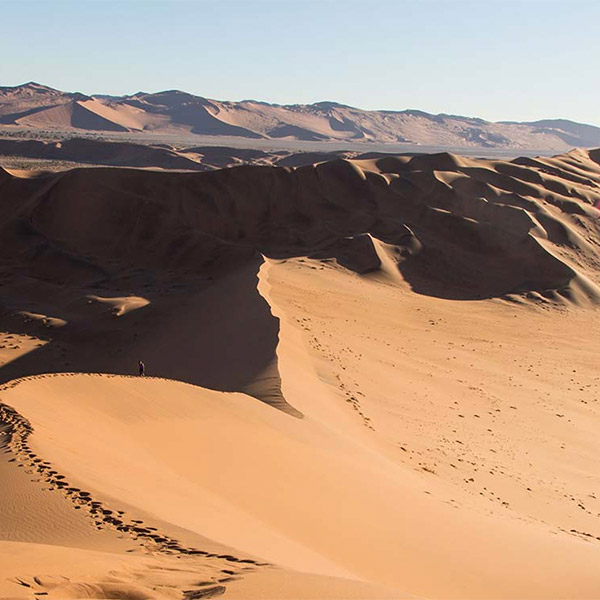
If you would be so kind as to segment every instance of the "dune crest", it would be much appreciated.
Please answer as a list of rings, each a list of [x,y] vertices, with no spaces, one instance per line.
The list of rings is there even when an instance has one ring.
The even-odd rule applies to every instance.
[[[597,233],[600,165],[591,152],[579,151],[549,159],[502,161],[467,159],[448,154],[349,161],[340,160],[297,168],[246,167],[199,174],[147,173],[130,170],[78,170],[39,177],[27,183],[3,175],[3,196],[21,200],[7,211],[3,225],[27,263],[35,245],[46,261],[62,259],[64,281],[85,279],[98,282],[128,264],[133,268],[186,269],[209,274],[217,263],[233,266],[246,263],[256,251],[273,258],[312,256],[336,259],[352,270],[365,271],[377,269],[374,246],[364,234],[397,248],[411,260],[400,260],[401,273],[417,292],[459,298],[485,298],[534,293],[579,301],[582,296],[570,291],[575,281],[592,299],[598,294],[593,281],[599,257],[592,238]],[[15,224],[26,217],[31,237],[23,236]]]
[[[599,228],[600,166],[591,152],[578,151],[563,156],[506,162],[470,159],[448,154],[335,161],[297,168],[243,167],[199,174],[164,173],[119,169],[84,169],[27,177],[3,174],[0,192],[5,203],[1,226],[5,243],[0,253],[4,286],[0,298],[5,326],[14,334],[36,336],[51,342],[0,366],[1,380],[56,370],[127,373],[144,357],[152,373],[223,391],[242,391],[294,413],[281,394],[277,365],[278,323],[257,288],[257,274],[264,257],[283,261],[302,256],[318,265],[335,264],[366,277],[376,277],[426,296],[460,300],[502,299],[516,303],[561,306],[597,304],[599,255],[596,243]],[[136,307],[115,311],[113,305]],[[200,337],[191,321],[205,334]],[[178,344],[170,342],[177,331]]]
[[[33,174],[0,172],[0,283],[0,445],[0,469],[16,492],[0,496],[1,595],[15,599],[35,592],[54,597],[193,599],[221,595],[242,598],[594,598],[598,596],[599,539],[597,372],[600,265],[600,163],[597,151],[577,150],[561,156],[510,161],[480,160],[447,154],[338,160],[300,167],[247,166],[204,173],[174,173],[112,168]],[[132,377],[142,359],[150,377]],[[22,570],[16,558],[29,550],[30,562]]]

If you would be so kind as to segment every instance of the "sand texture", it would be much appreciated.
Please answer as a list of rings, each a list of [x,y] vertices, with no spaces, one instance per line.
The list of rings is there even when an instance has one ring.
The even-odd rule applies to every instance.
[[[210,99],[177,90],[171,90],[154,93],[139,92],[130,96],[87,96],[83,94],[64,92],[33,82],[14,87],[0,87],[0,130],[28,129],[33,131],[70,130],[114,132],[144,132],[151,135],[171,133],[237,138],[249,140],[281,140],[369,142],[442,146],[446,148],[514,148],[550,151],[564,151],[574,146],[593,147],[600,145],[600,128],[563,119],[555,119],[532,122],[489,122],[479,118],[442,114],[434,115],[418,110],[393,111],[389,110],[370,111],[328,101],[311,104],[278,105],[252,100],[237,102]]]
[[[575,150],[563,155],[506,161],[473,159],[450,154],[343,159],[302,166],[245,166],[192,174],[117,168],[81,168],[55,173],[0,169],[0,539],[0,598],[231,599],[596,598],[600,597],[600,377],[598,373],[600,278],[600,151]],[[139,359],[146,363],[147,377],[135,376]]]

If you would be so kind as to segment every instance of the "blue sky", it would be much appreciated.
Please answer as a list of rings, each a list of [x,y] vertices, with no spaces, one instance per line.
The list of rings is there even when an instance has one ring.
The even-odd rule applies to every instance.
[[[58,1],[0,0],[0,85],[13,85],[32,80],[64,90],[115,94],[180,89],[211,98],[237,100],[250,98],[280,103],[304,103],[331,100],[368,109],[416,109],[481,117],[491,120],[528,120],[563,117],[600,126],[600,0],[319,0],[236,0]]]

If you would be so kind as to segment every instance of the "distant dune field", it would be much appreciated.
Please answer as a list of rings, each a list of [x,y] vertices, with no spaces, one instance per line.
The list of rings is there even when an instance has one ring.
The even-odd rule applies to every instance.
[[[564,152],[573,147],[600,147],[600,128],[563,119],[554,119],[529,122],[490,122],[479,118],[446,114],[433,115],[420,110],[409,109],[400,111],[383,110],[369,111],[328,101],[311,104],[278,105],[254,100],[235,102],[210,99],[175,90],[152,93],[139,92],[129,96],[86,95],[61,91],[33,82],[18,86],[0,88],[0,133],[18,130],[41,131],[93,131],[116,134],[123,133],[141,133],[151,137],[158,135],[179,136],[208,136],[233,139],[282,141],[363,143],[469,149],[511,149]]]
[[[213,149],[207,172],[176,172],[107,166],[47,172],[0,168],[0,472],[0,596],[4,598],[237,599],[596,598],[600,595],[600,443],[599,439],[600,151],[579,149],[553,157],[483,160],[446,153],[414,156],[367,155],[303,164],[308,157],[239,155],[239,160],[263,160],[267,163],[232,167],[232,150]],[[170,161],[176,170],[188,160],[202,167],[202,152],[121,147],[123,160]],[[116,155],[113,147],[90,144],[97,157]],[[147,377],[136,377],[138,360],[145,361]],[[51,142],[45,152],[68,152]]]

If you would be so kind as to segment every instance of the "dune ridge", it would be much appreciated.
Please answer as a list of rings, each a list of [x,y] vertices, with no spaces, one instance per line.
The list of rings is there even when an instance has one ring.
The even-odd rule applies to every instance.
[[[475,504],[466,491],[449,490],[444,481],[424,480],[405,466],[388,464],[389,457],[357,422],[349,426],[344,418],[330,418],[341,409],[330,401],[323,402],[328,393],[306,395],[307,385],[321,385],[310,376],[299,377],[297,356],[289,356],[290,340],[279,350],[292,389],[305,382],[291,398],[301,401],[306,420],[300,422],[240,395],[220,395],[189,386],[175,390],[173,381],[69,374],[31,378],[11,385],[2,398],[34,418],[32,446],[15,439],[17,453],[41,473],[55,465],[77,479],[51,473],[46,481],[63,489],[74,501],[89,505],[98,522],[123,529],[171,551],[213,558],[211,553],[184,546],[158,532],[153,532],[138,521],[124,522],[80,487],[80,480],[114,498],[111,504],[119,506],[119,499],[140,504],[140,508],[168,522],[174,509],[181,523],[192,528],[190,517],[200,520],[202,530],[217,527],[209,537],[233,536],[237,545],[268,543],[259,553],[275,552],[281,564],[313,572],[375,581],[426,597],[528,597],[532,594],[553,597],[595,597],[598,587],[593,566],[597,559],[597,548],[582,541],[583,532],[573,529],[557,538],[547,523],[488,514]],[[290,528],[304,531],[304,543],[326,551],[352,569],[347,573],[310,557],[285,541],[276,543],[267,529],[255,535],[251,515],[258,510],[261,524],[282,529],[290,540]],[[387,548],[388,560],[376,552],[376,560],[367,560],[361,548],[331,546],[330,540],[312,531],[308,538],[305,519],[326,510],[333,539],[353,535],[356,526],[371,548]],[[163,476],[161,466],[164,461],[176,468],[180,475],[203,483],[195,502],[182,501],[183,488],[173,482],[177,503],[155,487],[151,494],[143,493],[144,485],[156,486]],[[144,439],[169,431],[173,436],[167,456],[162,449],[149,455]],[[261,485],[246,485],[256,477],[278,482],[287,470],[291,481],[275,495]],[[340,491],[350,485],[353,492],[344,494],[342,519],[336,522],[328,502],[339,503]],[[318,507],[298,497],[306,489],[320,489]],[[254,563],[224,553],[215,557],[235,564]],[[317,461],[306,454],[306,440],[319,452]],[[455,551],[457,536],[469,540],[458,556]],[[245,507],[243,516],[230,511],[231,501]],[[469,504],[469,512],[456,514],[455,502]],[[150,468],[151,476],[136,473],[142,463]],[[126,443],[126,459],[112,450]],[[221,438],[228,429],[238,447]],[[81,435],[74,435],[72,427],[86,423]],[[204,487],[211,493],[225,494],[216,504]],[[290,521],[290,506],[303,507]],[[536,563],[523,559],[535,549]],[[403,511],[395,509],[396,498],[402,498]],[[374,512],[381,518],[382,527],[375,527]],[[29,429],[21,419],[12,417],[22,428]],[[426,547],[433,556],[422,562]],[[234,530],[219,523],[223,519],[234,526]],[[435,552],[429,541],[435,531]],[[325,480],[334,488],[326,493]],[[452,503],[442,501],[451,492]],[[401,485],[402,492],[387,487]],[[507,548],[518,538],[518,547]],[[196,437],[186,444],[192,430]],[[282,436],[276,443],[269,435]],[[131,418],[142,427],[132,427]],[[193,513],[181,511],[193,506]],[[435,577],[426,576],[434,569]]]
[[[300,572],[274,570],[274,566],[246,554],[209,541],[207,551],[187,544],[160,530],[160,524],[172,530],[174,522],[157,520],[157,512],[148,512],[152,520],[148,524],[138,516],[147,513],[134,504],[125,504],[106,487],[90,492],[79,487],[80,473],[75,475],[75,484],[57,462],[42,459],[36,449],[36,429],[27,418],[9,405],[1,403],[0,417],[6,442],[14,461],[43,482],[46,490],[57,492],[70,501],[75,508],[85,512],[98,530],[121,533],[136,544],[125,552],[136,552],[131,561],[136,575],[133,583],[128,568],[116,578],[113,574],[101,573],[86,578],[42,575],[30,576],[13,576],[9,582],[58,598],[85,590],[85,596],[102,598],[106,594],[156,598],[172,597],[168,589],[175,586],[165,583],[162,571],[174,571],[173,583],[178,587],[184,586],[183,598],[205,598],[222,595],[227,590],[237,597],[234,583],[254,573],[260,583],[255,597],[265,597],[265,580],[267,584],[266,597],[288,597],[285,586],[292,582],[292,590],[305,588],[309,598],[320,587],[324,596],[334,598],[397,598],[397,591],[355,580],[340,579],[339,575],[350,575],[335,566],[322,567],[328,562],[322,557],[311,558],[310,552],[300,551],[301,558],[315,564],[316,575],[307,576]],[[140,378],[100,374],[77,375],[65,373],[33,376],[12,381],[2,387],[3,399],[10,398],[12,389],[31,384],[42,386],[56,378],[77,378],[77,382],[96,379],[99,384],[106,380],[118,380],[117,388],[130,379],[139,397]],[[163,385],[170,392],[174,382],[152,378],[142,380],[142,385]],[[136,564],[140,553],[155,557],[155,565],[148,571],[148,566]],[[49,397],[36,391],[33,395],[47,407]],[[84,559],[95,560],[94,553],[86,549],[82,551]],[[199,390],[204,399],[219,395],[207,390]],[[113,548],[112,553],[102,558],[109,563],[118,556]],[[168,557],[185,558],[184,565],[173,563]],[[184,405],[176,405],[166,410],[174,415]],[[53,550],[49,553],[52,560],[60,559],[60,553]],[[222,499],[219,506],[224,505],[227,519],[233,516],[227,512],[227,501]],[[60,404],[54,404],[51,411],[61,415]],[[249,596],[243,586],[240,597],[254,597],[251,590]],[[205,581],[187,580],[194,577],[205,576]],[[190,537],[187,530],[174,528],[181,533]],[[216,510],[208,504],[202,511]],[[152,486],[155,482],[152,476],[147,482]],[[7,547],[0,544],[0,552],[6,551]],[[88,436],[94,431],[86,430],[83,435]],[[330,575],[318,575],[320,569]],[[31,548],[32,554],[40,551],[36,548]],[[247,526],[251,531],[253,525],[248,521]],[[127,511],[117,509],[127,507]]]
[[[32,506],[30,537],[18,540],[0,517],[1,594],[12,599],[37,591],[53,597],[198,598],[221,595],[237,598],[596,598],[600,587],[597,573],[600,533],[598,486],[598,346],[600,161],[598,151],[577,150],[564,155],[511,161],[477,160],[450,154],[364,158],[297,167],[247,166],[202,173],[172,173],[113,168],[37,173],[0,170],[0,381],[3,474],[33,479],[21,485]],[[53,510],[73,526],[73,538],[56,531],[36,540]],[[130,377],[143,358],[151,378]],[[21,568],[11,554],[31,557]],[[15,505],[7,493],[0,504]]]
[[[204,171],[245,165],[268,166],[290,166],[294,167],[329,161],[338,158],[372,158],[377,155],[373,153],[362,154],[356,151],[301,152],[249,149],[214,146],[190,146],[182,148],[164,144],[149,144],[74,137],[58,141],[47,141],[31,139],[0,139],[0,159],[6,166],[22,165],[21,170],[61,171],[81,166],[112,166],[184,171]]]
[[[300,168],[246,167],[193,175],[118,170],[101,172],[82,169],[25,180],[4,175],[3,195],[16,198],[34,197],[7,211],[3,228],[23,251],[35,239],[47,253],[73,257],[63,267],[75,270],[75,256],[92,280],[110,272],[109,263],[119,252],[132,267],[191,267],[209,271],[213,261],[235,264],[257,251],[272,257],[311,255],[340,259],[352,270],[354,258],[364,262],[355,269],[365,271],[379,267],[374,247],[365,234],[396,248],[399,254],[411,255],[411,261],[398,260],[403,276],[412,281],[415,290],[434,294],[444,272],[452,273],[458,297],[495,297],[514,294],[568,291],[575,282],[592,298],[598,292],[585,276],[586,265],[592,274],[599,263],[592,236],[596,232],[599,166],[594,153],[580,150],[550,159],[539,159],[534,167],[521,166],[520,162],[468,159],[446,154],[348,161],[340,160]],[[19,237],[14,225],[26,215],[33,238]],[[180,190],[176,203],[169,200],[175,184]],[[119,224],[106,221],[112,214],[120,214]],[[84,267],[86,253],[95,259]],[[443,287],[450,291],[453,283],[443,280]],[[85,202],[88,213],[81,210],[79,202]],[[107,243],[105,230],[114,237]],[[486,271],[494,271],[486,281]],[[169,213],[169,220],[158,217]]]
[[[332,162],[298,168],[246,167],[196,174],[147,172],[121,169],[83,169],[31,177],[2,172],[0,193],[5,200],[1,231],[6,242],[1,253],[3,290],[0,300],[4,322],[11,332],[45,337],[51,342],[0,366],[1,380],[53,370],[128,373],[141,354],[157,368],[156,374],[223,391],[243,391],[285,407],[279,388],[276,361],[277,321],[257,289],[257,273],[264,256],[281,260],[305,256],[322,264],[330,262],[366,276],[386,273],[390,282],[407,283],[417,294],[459,300],[499,298],[515,303],[582,305],[598,302],[598,212],[600,167],[592,152],[576,151],[563,156],[538,160],[532,168],[513,162],[468,159],[448,154]],[[176,330],[181,341],[166,356],[162,349]],[[203,326],[206,336],[199,338],[187,326],[191,318]],[[98,352],[98,343],[117,348],[118,352]],[[230,308],[235,318],[223,321]]]

